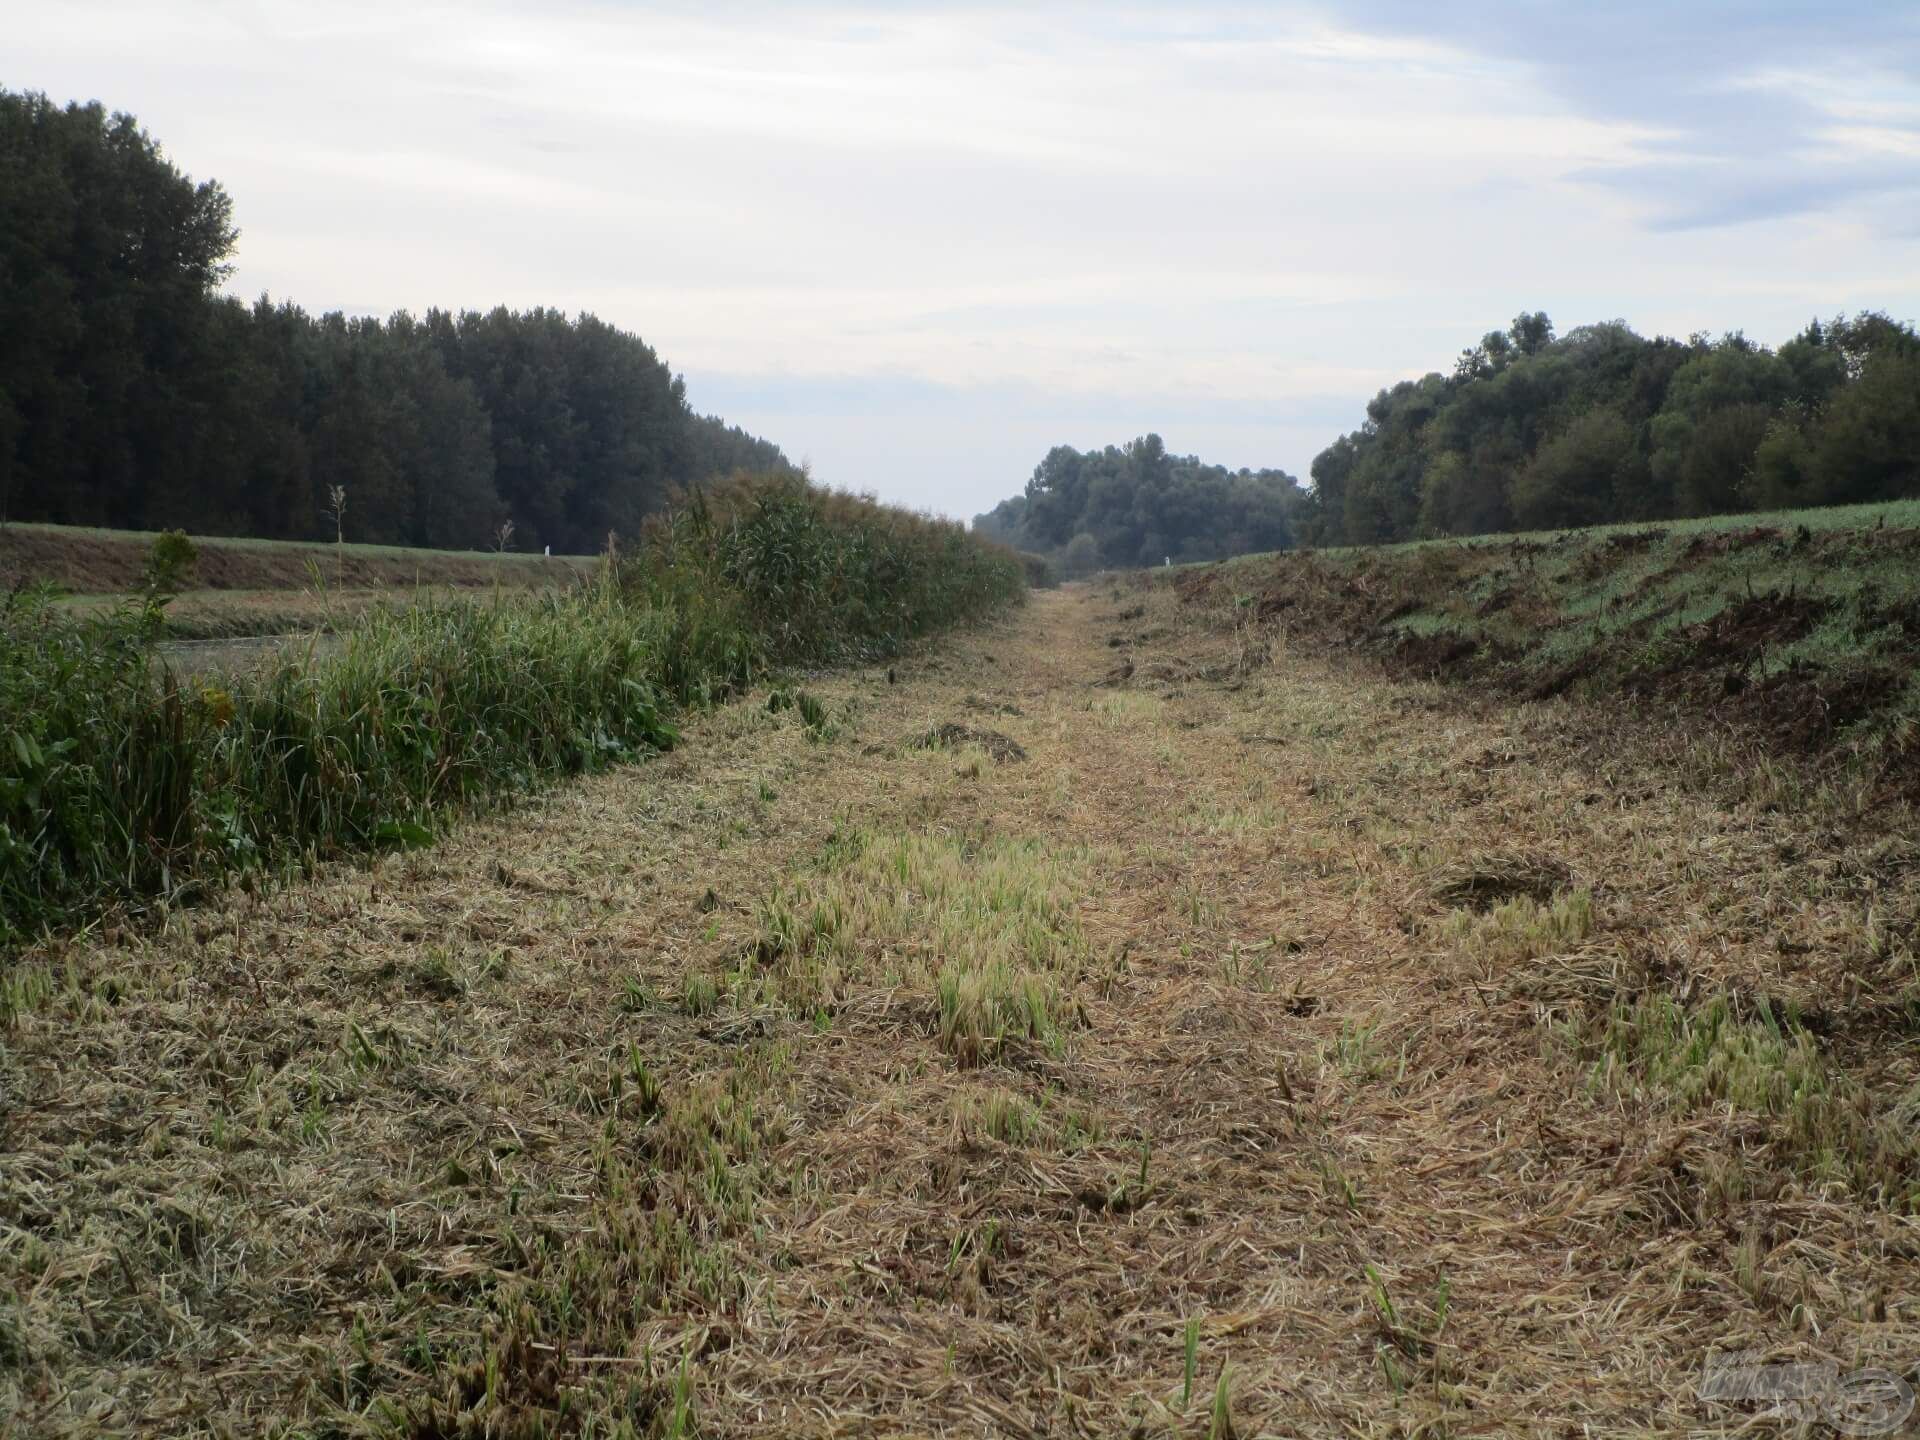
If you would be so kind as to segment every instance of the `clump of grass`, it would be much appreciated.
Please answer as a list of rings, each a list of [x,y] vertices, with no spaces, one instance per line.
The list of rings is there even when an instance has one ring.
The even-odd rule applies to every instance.
[[[777,687],[770,692],[767,707],[769,713],[777,714],[791,710],[798,718],[810,740],[830,740],[838,730],[825,705],[817,696],[806,690]]]
[[[958,1098],[954,1106],[955,1127],[961,1135],[971,1138],[984,1136],[1007,1145],[1023,1146],[1045,1134],[1045,1124],[1038,1108],[1019,1094],[1003,1088],[995,1088],[983,1094],[969,1092]]]
[[[964,1065],[982,1064],[1016,1038],[1057,1045],[1068,1018],[1061,980],[1079,973],[1088,961],[1088,946],[1076,915],[1081,859],[1034,841],[911,833],[857,833],[837,838],[818,872],[775,891],[758,906],[759,936],[753,951],[781,999],[805,1015],[838,1004],[847,985],[863,980],[929,991],[936,1006],[935,1032],[942,1047]]]
[[[938,1034],[941,1046],[962,1065],[977,1065],[999,1053],[1009,1039],[1030,1039],[1051,1043],[1058,1034],[1062,1000],[1057,984],[1049,977],[1029,972],[1018,973],[1002,962],[978,970],[953,964],[943,967],[938,978],[939,1019]]]
[[[683,985],[681,997],[681,1008],[690,1016],[702,1016],[712,1013],[718,1006],[719,994],[717,982],[712,976],[698,971],[688,975]]]
[[[1544,902],[1523,895],[1482,913],[1457,909],[1438,922],[1438,933],[1463,953],[1478,960],[1500,963],[1523,962],[1564,951],[1583,941],[1594,931],[1595,918],[1591,893],[1582,888]]]
[[[1818,1182],[1840,1183],[1892,1208],[1909,1211],[1920,1205],[1914,1120],[1920,1113],[1920,1093],[1887,1110],[1877,1110],[1856,1080],[1830,1062],[1818,1040],[1801,1023],[1791,1007],[1776,1007],[1763,997],[1748,1003],[1722,991],[1691,1008],[1669,993],[1655,992],[1615,1003],[1579,1046],[1593,1085],[1613,1091],[1641,1094],[1688,1111],[1721,1107],[1778,1121],[1778,1145],[1792,1169]]]

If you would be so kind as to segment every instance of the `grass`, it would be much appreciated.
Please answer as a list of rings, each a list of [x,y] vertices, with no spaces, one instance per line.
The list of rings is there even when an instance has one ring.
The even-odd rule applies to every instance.
[[[442,557],[476,561],[492,566],[514,567],[546,558],[592,563],[592,557],[539,557],[516,552],[433,550],[349,542],[338,546],[328,541],[290,541],[237,536],[195,536],[197,546],[322,558],[339,552],[355,558],[384,558],[411,561]],[[145,552],[162,533],[94,527],[11,521],[4,528],[9,532],[53,540],[72,539],[125,543]]]
[[[820,873],[775,890],[760,903],[753,956],[772,995],[801,1015],[842,1006],[850,986],[881,981],[932,1001],[931,1021],[941,1047],[961,1066],[979,1066],[1019,1041],[1058,1046],[1073,1015],[1061,988],[1088,966],[1090,953],[1075,915],[1076,880],[1085,858],[1031,841],[994,837],[858,831],[833,839]]]
[[[1655,992],[1619,1001],[1577,1041],[1577,1056],[1591,1067],[1591,1084],[1617,1092],[1642,1092],[1684,1111],[1724,1110],[1778,1121],[1773,1142],[1786,1166],[1814,1181],[1905,1213],[1920,1210],[1920,1153],[1914,1137],[1914,1120],[1920,1116],[1920,1086],[1885,1107],[1878,1106],[1858,1079],[1836,1065],[1790,1004],[1775,1008],[1764,996],[1747,1003],[1723,991],[1691,1004],[1667,992]]]
[[[220,591],[270,591],[294,596],[321,583],[334,589],[411,590],[421,588],[565,588],[592,576],[595,557],[552,557],[510,553],[437,551],[388,546],[194,536],[195,561],[182,581],[189,586]],[[8,588],[44,583],[75,596],[123,596],[139,592],[147,562],[162,534],[14,522],[0,525],[0,577]]]

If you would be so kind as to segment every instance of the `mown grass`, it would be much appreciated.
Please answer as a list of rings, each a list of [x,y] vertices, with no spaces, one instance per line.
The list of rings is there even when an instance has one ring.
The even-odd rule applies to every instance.
[[[961,1066],[982,1065],[1019,1040],[1058,1048],[1074,1018],[1068,986],[1087,967],[1088,946],[1076,915],[1084,858],[1029,839],[862,831],[836,838],[817,872],[775,889],[758,906],[759,936],[751,959],[774,997],[802,1014],[833,1012],[854,984],[900,987],[930,1002],[930,1020],[942,1048]]]
[[[611,562],[594,584],[578,592],[443,599],[369,612],[326,651],[285,650],[258,668],[215,681],[186,678],[160,650],[168,594],[157,584],[135,603],[77,622],[59,613],[44,592],[16,591],[0,609],[0,941],[123,903],[183,897],[227,877],[343,850],[427,844],[444,812],[672,746],[671,711],[729,695],[771,666],[885,654],[929,631],[977,616],[1021,593],[1020,562],[948,525],[776,477],[739,483],[713,498],[698,495],[650,532],[638,554]]]

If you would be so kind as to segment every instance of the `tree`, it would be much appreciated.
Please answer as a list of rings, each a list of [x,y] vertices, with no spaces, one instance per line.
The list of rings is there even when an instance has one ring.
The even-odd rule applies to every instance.
[[[1082,577],[1098,570],[1101,564],[1100,548],[1091,535],[1081,531],[1073,537],[1061,552],[1059,567],[1062,573],[1070,578]]]
[[[1858,379],[1835,395],[1808,436],[1810,452],[1808,459],[1813,503],[1849,503],[1920,496],[1920,353],[1901,346],[1885,346],[1865,355]]]
[[[1100,566],[1158,564],[1170,557],[1186,562],[1286,547],[1292,543],[1295,523],[1307,506],[1307,497],[1292,477],[1278,470],[1230,470],[1169,452],[1160,436],[1150,433],[1121,446],[1083,453],[1066,446],[1055,446],[1036,468],[1024,491],[974,519],[974,528],[1014,546],[1050,557],[1064,573],[1082,573]]]
[[[229,198],[215,182],[196,184],[170,164],[133,118],[96,105],[56,107],[43,94],[0,92],[0,170],[7,200],[0,207],[0,311],[0,386],[16,418],[7,459],[16,486],[12,504],[21,517],[142,524],[155,493],[190,481],[175,466],[183,424],[178,383],[202,343],[206,307],[236,240]]]
[[[1610,410],[1596,409],[1577,416],[1563,432],[1542,446],[1514,480],[1511,504],[1515,522],[1523,528],[1557,528],[1598,523],[1613,517],[1617,510],[1614,486],[1634,455],[1634,432],[1621,415]]]
[[[1530,356],[1538,354],[1553,340],[1554,332],[1552,324],[1545,311],[1537,312],[1523,312],[1512,321],[1509,331],[1513,343],[1523,355]]]
[[[1644,339],[1619,320],[1578,327],[1557,338],[1545,314],[1522,312],[1504,333],[1491,333],[1461,356],[1451,375],[1404,382],[1374,396],[1361,429],[1340,437],[1313,461],[1315,489],[1302,526],[1319,543],[1363,543],[1536,525],[1718,513],[1758,503],[1813,503],[1907,493],[1920,440],[1910,430],[1912,366],[1920,366],[1920,333],[1876,311],[1815,323],[1773,352],[1740,334]]]
[[[0,514],[30,519],[312,538],[324,533],[322,510],[333,486],[351,488],[358,539],[429,546],[482,544],[505,517],[558,548],[597,550],[610,531],[634,532],[672,489],[738,468],[791,469],[777,447],[687,408],[683,384],[644,341],[593,318],[543,310],[366,318],[309,314],[265,297],[250,307],[216,294],[237,236],[225,191],[179,173],[131,117],[0,90],[0,477]]]

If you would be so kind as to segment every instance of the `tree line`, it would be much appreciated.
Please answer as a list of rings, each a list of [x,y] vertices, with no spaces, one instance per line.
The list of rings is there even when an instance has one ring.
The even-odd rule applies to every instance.
[[[975,530],[1026,551],[1044,555],[1066,576],[1084,575],[1097,569],[1214,560],[1244,553],[1289,548],[1309,497],[1293,477],[1280,470],[1233,470],[1189,456],[1170,455],[1159,435],[1150,433],[1123,446],[1083,452],[1057,445],[1038,465],[1023,492],[973,520]]]
[[[1432,373],[1378,392],[1360,428],[1335,440],[1312,463],[1313,499],[1303,532],[1317,544],[1366,544],[1415,538],[1884,500],[1920,494],[1920,333],[1877,312],[1816,322],[1775,350],[1742,335],[1642,338],[1621,321],[1584,326],[1557,337],[1547,315],[1527,312],[1462,353],[1450,374]]]
[[[591,552],[659,508],[670,487],[737,470],[790,469],[779,447],[689,408],[682,381],[640,338],[592,317],[549,310],[398,313],[386,320],[309,312],[265,297],[251,304],[218,293],[238,238],[230,198],[218,183],[184,176],[132,116],[0,89],[0,455],[0,519],[287,538],[335,538],[446,549],[496,544],[509,523],[514,547]]]

